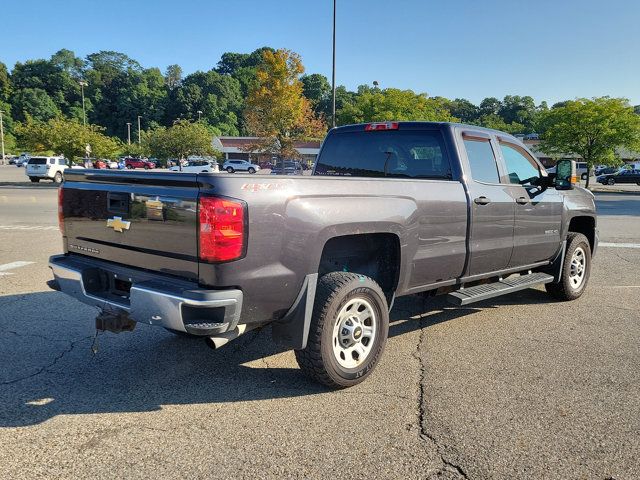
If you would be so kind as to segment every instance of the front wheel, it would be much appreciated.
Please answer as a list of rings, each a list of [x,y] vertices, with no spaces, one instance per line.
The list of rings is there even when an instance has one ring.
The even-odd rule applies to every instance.
[[[607,185],[613,185],[615,184],[615,180],[613,178],[609,178],[607,181]]]
[[[61,172],[56,172],[55,176],[54,177],[54,182],[57,183],[62,183],[63,179],[63,176]]]
[[[257,171],[253,168],[249,168],[248,171],[249,174],[255,174],[256,172]]]
[[[378,284],[369,277],[349,272],[332,272],[322,277],[318,283],[306,349],[295,351],[296,359],[300,367],[308,376],[330,387],[341,388],[353,386],[365,380],[371,373],[382,355],[387,340],[389,319],[386,297]]]
[[[565,253],[563,266],[559,283],[547,283],[545,287],[548,293],[559,300],[567,301],[577,299],[583,294],[589,279],[591,264],[591,248],[588,240],[583,234],[570,232],[567,238],[567,247]]]
[[[584,173],[581,175],[581,179],[584,180],[586,180],[588,178],[588,174]]]
[[[134,169],[135,168],[131,165],[126,165],[126,168],[130,170]]]

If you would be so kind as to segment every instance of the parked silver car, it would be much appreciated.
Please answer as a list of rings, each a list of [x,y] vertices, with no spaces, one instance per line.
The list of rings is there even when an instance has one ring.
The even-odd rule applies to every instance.
[[[246,160],[234,159],[229,159],[224,162],[222,168],[229,173],[234,173],[237,171],[245,171],[251,174],[253,174],[260,170],[260,166],[253,164]]]

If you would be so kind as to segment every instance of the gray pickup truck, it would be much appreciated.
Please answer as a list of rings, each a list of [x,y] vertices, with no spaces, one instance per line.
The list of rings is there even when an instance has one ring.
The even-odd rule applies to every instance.
[[[465,305],[541,284],[555,299],[572,300],[584,293],[598,241],[594,196],[575,184],[575,162],[559,162],[557,175],[550,175],[523,144],[507,133],[467,125],[423,122],[384,122],[335,128],[327,134],[311,176],[272,176],[81,170],[69,170],[59,192],[59,218],[65,253],[49,259],[54,278],[49,285],[101,310],[95,327],[115,332],[130,330],[139,322],[161,326],[173,332],[203,338],[215,349],[251,329],[270,324],[274,339],[294,351],[300,367],[314,379],[334,387],[348,387],[365,380],[379,360],[387,340],[389,312],[396,297],[418,293],[445,294],[455,305]]]

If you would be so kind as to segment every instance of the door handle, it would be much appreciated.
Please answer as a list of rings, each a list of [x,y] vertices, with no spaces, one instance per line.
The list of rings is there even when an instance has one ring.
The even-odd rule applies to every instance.
[[[524,205],[528,203],[528,199],[525,197],[519,197],[516,199],[516,203],[521,204],[519,205]]]
[[[479,205],[486,205],[490,203],[491,202],[490,199],[484,196],[480,196],[480,197],[474,199],[474,203],[478,204]]]

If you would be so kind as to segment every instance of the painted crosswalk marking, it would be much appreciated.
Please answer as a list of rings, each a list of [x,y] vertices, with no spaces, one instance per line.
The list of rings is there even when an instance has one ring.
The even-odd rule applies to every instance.
[[[604,242],[600,242],[599,245],[601,247],[625,248],[640,249],[640,244],[638,243],[620,243]]]

